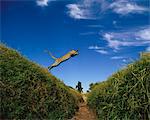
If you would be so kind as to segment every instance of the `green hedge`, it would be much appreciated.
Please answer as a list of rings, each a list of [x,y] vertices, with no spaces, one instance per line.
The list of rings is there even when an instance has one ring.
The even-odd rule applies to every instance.
[[[32,62],[31,62],[21,55],[15,50],[9,48],[1,44],[0,47],[0,87],[1,111],[0,118],[11,119],[39,119],[60,120],[64,120],[73,116],[76,111],[78,107],[77,106],[78,102],[76,96],[69,90],[71,89],[55,77],[50,74],[47,69],[43,68],[36,64]]]
[[[132,64],[130,64],[125,68],[121,70],[114,74],[105,81],[100,83],[92,89],[88,96],[88,104],[91,108],[96,109],[97,114],[100,120],[139,120],[141,119],[146,120],[150,119],[150,58],[149,56],[145,57],[144,55],[144,57],[137,61]]]

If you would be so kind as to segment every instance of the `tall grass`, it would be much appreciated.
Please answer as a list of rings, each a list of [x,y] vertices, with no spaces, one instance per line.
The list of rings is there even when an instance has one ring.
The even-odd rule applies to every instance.
[[[97,114],[100,120],[139,120],[141,119],[146,120],[150,119],[150,57],[148,52],[146,57],[145,55],[139,60],[133,63],[128,65],[127,67],[121,70],[109,77],[106,81],[102,82],[95,86],[89,94],[88,97],[88,104],[91,108],[96,109]]]
[[[77,105],[79,101],[80,100],[76,98],[81,95],[79,93],[72,90],[67,86],[55,77],[49,73],[47,69],[43,68],[36,64],[30,61],[21,55],[15,50],[7,47],[1,44],[0,47],[0,89],[1,111],[0,118],[9,119],[39,119],[60,120],[64,120],[72,117],[77,109],[78,107]]]

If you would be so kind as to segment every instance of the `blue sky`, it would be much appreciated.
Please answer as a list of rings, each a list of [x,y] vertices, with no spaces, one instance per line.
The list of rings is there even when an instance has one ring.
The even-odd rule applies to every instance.
[[[1,0],[1,10],[0,38],[1,42],[6,44],[9,46],[18,50],[25,56],[31,60],[39,64],[44,67],[47,67],[55,61],[44,52],[45,48],[52,52],[54,56],[59,57],[65,54],[69,51],[73,49],[79,49],[79,55],[63,63],[59,66],[53,69],[52,69],[51,73],[68,85],[75,87],[78,81],[81,81],[85,92],[88,88],[90,83],[93,83],[106,80],[110,75],[117,71],[125,65],[138,58],[141,51],[150,51],[150,11],[149,9],[150,5],[149,0],[26,0],[22,1],[18,0]]]

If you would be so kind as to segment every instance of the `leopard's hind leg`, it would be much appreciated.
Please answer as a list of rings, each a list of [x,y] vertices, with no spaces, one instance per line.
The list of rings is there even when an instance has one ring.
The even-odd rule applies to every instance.
[[[47,68],[50,70],[54,67],[58,66],[60,63],[56,62],[54,63],[50,66]]]

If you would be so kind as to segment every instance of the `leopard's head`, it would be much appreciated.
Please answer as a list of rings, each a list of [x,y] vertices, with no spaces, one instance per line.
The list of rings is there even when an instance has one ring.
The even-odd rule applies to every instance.
[[[78,51],[79,50],[72,50],[70,51],[71,57],[75,56],[79,54]]]

